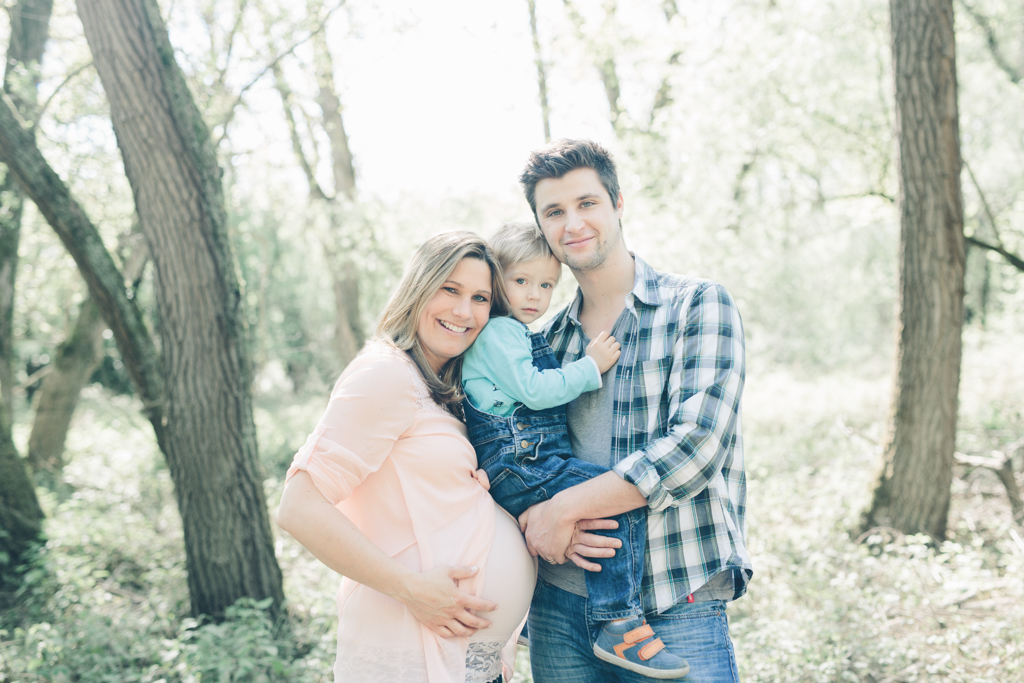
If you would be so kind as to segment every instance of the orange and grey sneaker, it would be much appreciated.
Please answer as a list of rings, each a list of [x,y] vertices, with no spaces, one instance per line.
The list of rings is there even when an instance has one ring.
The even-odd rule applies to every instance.
[[[684,677],[689,671],[689,666],[685,659],[667,651],[660,638],[656,638],[653,629],[641,617],[622,622],[605,622],[593,647],[594,654],[600,659],[611,664],[654,679],[675,679]]]

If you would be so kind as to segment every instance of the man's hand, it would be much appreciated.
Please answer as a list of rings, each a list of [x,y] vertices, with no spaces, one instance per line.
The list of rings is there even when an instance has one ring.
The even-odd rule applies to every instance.
[[[552,499],[532,506],[520,515],[519,520],[521,530],[524,534],[529,552],[552,564],[561,564],[567,561],[566,555],[575,530],[575,520],[563,519],[556,501]]]
[[[571,543],[566,554],[568,559],[584,570],[598,572],[602,570],[601,565],[590,561],[585,558],[609,558],[614,556],[617,549],[621,547],[621,540],[604,535],[588,533],[595,530],[609,530],[618,528],[618,523],[611,519],[594,519],[592,520],[581,520],[576,523]]]
[[[620,344],[611,336],[606,332],[601,332],[587,347],[586,354],[592,358],[597,364],[602,375],[606,372],[617,362],[621,354],[620,349]]]
[[[478,630],[492,625],[489,621],[473,614],[470,610],[483,611],[492,611],[498,608],[497,603],[472,596],[459,589],[456,580],[473,577],[477,572],[477,568],[442,566],[426,572],[410,574],[403,583],[402,590],[394,596],[408,607],[414,617],[432,631],[445,638],[456,636],[470,636]]]
[[[576,522],[558,522],[559,514],[556,501],[546,501],[528,508],[519,518],[521,529],[525,535],[529,551],[552,564],[561,564],[569,560],[587,571],[601,571],[601,566],[586,558],[610,558],[622,544],[618,539],[588,532],[599,530],[609,530],[618,528],[618,523],[611,519],[580,520]]]

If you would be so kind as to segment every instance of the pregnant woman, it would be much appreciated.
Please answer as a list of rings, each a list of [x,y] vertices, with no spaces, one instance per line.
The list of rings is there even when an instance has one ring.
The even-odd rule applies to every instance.
[[[334,387],[326,411],[289,468],[277,522],[328,567],[345,576],[338,596],[339,624],[335,680],[350,683],[392,681],[419,683],[501,683],[501,654],[525,616],[534,588],[535,562],[527,550],[517,523],[496,505],[474,474],[477,462],[461,418],[459,383],[463,355],[492,315],[505,315],[507,307],[499,269],[487,243],[470,232],[450,232],[435,236],[417,250],[384,312],[375,337],[345,370]]]

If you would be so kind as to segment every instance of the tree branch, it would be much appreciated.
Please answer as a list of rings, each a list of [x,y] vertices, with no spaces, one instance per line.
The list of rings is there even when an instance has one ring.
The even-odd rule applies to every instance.
[[[226,40],[225,59],[223,69],[217,69],[218,75],[215,85],[215,89],[224,89],[226,76],[229,69],[236,38],[241,29],[248,0],[239,0],[237,4],[237,13],[231,29]]]
[[[221,123],[221,134],[215,142],[214,148],[218,147],[226,136],[228,127],[238,106],[242,102],[244,94],[268,73],[274,69],[282,60],[308,41],[315,35],[324,30],[327,22],[332,15],[345,4],[346,0],[341,0],[329,10],[313,30],[307,35],[293,44],[275,57],[252,79],[242,87]]]
[[[994,60],[1001,70],[1010,78],[1011,82],[1019,85],[1024,78],[1024,73],[1010,63],[1003,53],[996,35],[987,17],[971,5],[965,0],[960,0],[960,4],[976,23],[985,35],[988,48]]]
[[[896,203],[896,198],[880,191],[866,191],[866,192],[823,197],[823,201],[828,201],[874,197],[880,198],[890,203]]]
[[[1002,248],[1003,244],[996,225],[995,215],[971,167],[966,160],[962,158],[961,162],[973,184],[981,202],[983,209],[994,234],[997,245]]]
[[[32,199],[73,258],[93,297],[114,334],[118,348],[141,398],[159,441],[163,432],[162,418],[164,386],[159,355],[135,301],[127,296],[124,278],[104,244],[96,227],[39,150],[33,132],[22,125],[8,98],[0,98],[0,160],[6,165],[28,197]]]
[[[1024,273],[1024,258],[1010,252],[1001,246],[987,243],[972,236],[965,236],[965,240],[970,244],[984,249],[996,252],[1002,256],[1013,266]]]
[[[316,162],[311,163],[302,147],[302,142],[299,133],[293,109],[292,94],[279,65],[275,65],[272,70],[275,77],[275,86],[281,96],[285,117],[294,154],[308,182],[310,195],[315,199],[326,200],[327,196],[317,181],[315,175]]]
[[[955,457],[958,464],[989,469],[995,473],[1006,490],[1014,521],[1024,526],[1024,503],[1014,473],[1011,454],[1020,441],[1006,448],[1009,453],[1000,451],[992,451],[991,457],[966,455],[962,453],[956,453]]]
[[[1006,249],[999,234],[995,220],[995,215],[974,173],[967,161],[962,159],[962,163],[978,194],[984,212],[992,230],[995,240],[995,245],[985,242],[973,236],[964,236],[968,243],[981,248],[993,251],[1001,255],[1012,265],[1024,273],[1024,259]]]
[[[91,60],[70,71],[65,78],[55,89],[44,102],[36,113],[35,120],[37,123],[41,119],[44,113],[57,94],[72,80],[81,73],[93,65]]]

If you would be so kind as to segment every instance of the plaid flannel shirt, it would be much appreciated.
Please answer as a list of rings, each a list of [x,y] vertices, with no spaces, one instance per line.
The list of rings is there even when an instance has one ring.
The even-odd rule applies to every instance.
[[[733,571],[733,600],[743,594],[752,571],[744,536],[746,487],[741,430],[740,400],[744,383],[744,344],[741,318],[728,292],[716,282],[658,272],[635,255],[635,286],[625,301],[633,320],[620,342],[623,350],[616,371],[611,451],[614,471],[636,487],[648,499],[648,533],[643,592],[645,609],[661,613],[686,598],[721,571]],[[583,293],[578,290],[575,300],[553,318],[543,330],[563,366],[585,355],[585,337],[578,319]]]

